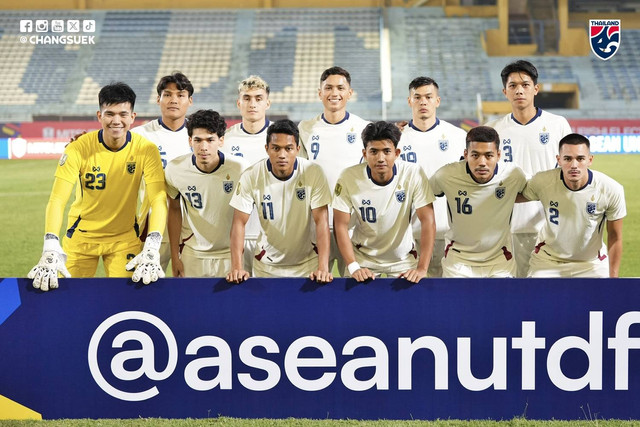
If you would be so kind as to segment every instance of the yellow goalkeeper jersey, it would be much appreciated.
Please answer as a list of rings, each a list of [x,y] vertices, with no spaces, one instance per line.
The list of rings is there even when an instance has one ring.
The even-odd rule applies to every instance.
[[[77,183],[75,200],[70,208],[66,236],[78,241],[91,241],[110,242],[137,235],[136,213],[138,192],[143,175],[147,184],[165,181],[160,154],[156,146],[151,142],[137,134],[128,132],[126,143],[118,151],[112,151],[104,144],[102,129],[84,135],[68,145],[58,164],[55,177],[73,183]]]

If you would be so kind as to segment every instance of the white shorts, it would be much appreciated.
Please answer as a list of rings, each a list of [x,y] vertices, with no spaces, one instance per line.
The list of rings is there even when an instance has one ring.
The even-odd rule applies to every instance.
[[[537,239],[537,233],[513,233],[513,253],[517,266],[517,273],[516,277],[522,278],[527,277],[531,255],[535,247]]]
[[[198,255],[190,248],[185,245],[180,257],[183,264],[185,277],[225,277],[227,273],[231,270],[231,261],[230,254],[225,256],[205,257]]]
[[[448,278],[510,278],[515,277],[517,268],[514,258],[511,258],[510,260],[498,258],[499,262],[495,262],[491,264],[479,265],[471,265],[467,262],[459,258],[455,252],[449,251],[448,255],[442,259],[441,263],[443,272],[443,277]]]
[[[365,259],[362,256],[357,250],[354,250],[354,254],[359,265],[363,268],[368,268],[376,277],[384,274],[388,277],[398,277],[403,273],[411,269],[417,268],[418,260],[411,255],[409,255],[406,259],[391,263],[375,263]],[[346,266],[343,272],[343,277],[351,277]]]
[[[529,273],[527,277],[541,278],[542,277],[558,277],[609,278],[609,261],[608,256],[601,260],[597,258],[592,261],[583,261],[563,262],[549,259],[547,255],[538,253],[531,256]]]
[[[244,270],[250,272],[251,272],[253,267],[253,263],[255,259],[255,252],[257,237],[251,238],[245,238],[244,249],[243,256]]]
[[[253,277],[275,278],[280,277],[288,277],[292,278],[307,277],[318,268],[318,259],[316,255],[313,258],[299,265],[290,265],[286,266],[278,265],[266,264],[254,258],[253,265]]]

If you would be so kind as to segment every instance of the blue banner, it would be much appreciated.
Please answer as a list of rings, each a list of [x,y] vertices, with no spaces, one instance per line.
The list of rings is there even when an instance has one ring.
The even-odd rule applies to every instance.
[[[60,289],[46,293],[32,289],[28,279],[3,279],[0,288],[0,420],[3,416],[3,400],[43,418],[231,417],[393,419],[510,419],[519,415],[532,419],[584,419],[584,410],[600,418],[639,419],[640,351],[640,282],[636,279],[601,280],[519,279],[490,280],[426,279],[414,286],[403,280],[380,279],[363,285],[341,278],[324,287],[303,279],[252,279],[240,285],[231,285],[220,279],[165,279],[146,287],[124,279],[62,279]]]

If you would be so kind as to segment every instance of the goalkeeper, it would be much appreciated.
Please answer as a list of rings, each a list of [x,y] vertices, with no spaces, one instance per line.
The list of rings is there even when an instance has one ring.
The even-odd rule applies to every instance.
[[[46,209],[44,246],[41,260],[28,274],[35,287],[44,291],[58,287],[58,274],[68,277],[93,277],[101,256],[107,277],[131,277],[136,282],[140,280],[147,284],[164,276],[159,260],[159,250],[167,215],[166,196],[161,158],[157,147],[146,139],[129,131],[136,115],[133,111],[136,97],[134,91],[125,83],[113,83],[102,88],[99,93],[99,110],[96,114],[102,129],[83,135],[67,146],[58,164],[51,194]],[[136,222],[137,193],[143,177],[152,205],[152,212],[149,222],[149,233],[143,249],[138,238],[139,228]],[[58,234],[61,228],[65,206],[77,181],[76,196],[68,215],[68,225],[61,247]]]

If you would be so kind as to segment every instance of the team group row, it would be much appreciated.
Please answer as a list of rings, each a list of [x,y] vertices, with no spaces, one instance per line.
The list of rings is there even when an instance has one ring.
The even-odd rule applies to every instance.
[[[224,276],[236,283],[251,277],[309,277],[322,283],[332,281],[331,267],[336,259],[339,272],[361,281],[383,274],[416,282],[425,277],[617,276],[622,250],[622,219],[626,213],[622,187],[604,175],[589,169],[592,159],[587,138],[572,133],[566,119],[535,107],[538,71],[528,61],[515,61],[502,70],[503,92],[512,105],[512,114],[466,132],[438,118],[438,83],[425,76],[410,82],[408,102],[413,118],[402,128],[386,122],[370,123],[346,111],[352,92],[349,72],[336,66],[322,73],[318,93],[324,113],[297,125],[285,119],[271,124],[265,116],[270,105],[268,84],[255,75],[240,82],[237,105],[243,121],[227,129],[224,119],[209,109],[187,115],[194,88],[181,72],[163,77],[157,86],[161,117],[129,131],[134,119],[135,94],[125,83],[111,84],[100,90],[98,118],[103,129],[84,135],[69,145],[60,160],[47,210],[43,257],[29,275],[40,290],[57,287],[58,273],[75,277],[92,277],[102,256],[107,276],[129,276],[147,283],[163,276],[170,258],[175,276]],[[58,239],[64,208],[80,177],[62,246]],[[144,178],[142,205],[136,214],[138,188]],[[605,224],[608,232],[607,245],[601,241]],[[141,253],[139,235],[146,239]]]

